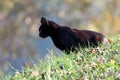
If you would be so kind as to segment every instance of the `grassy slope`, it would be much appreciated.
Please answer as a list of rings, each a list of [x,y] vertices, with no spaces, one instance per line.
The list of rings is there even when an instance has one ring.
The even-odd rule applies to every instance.
[[[14,75],[9,75],[4,78],[6,80],[82,80],[101,80],[99,79],[106,80],[116,80],[119,78],[120,80],[120,36],[117,36],[117,38],[112,38],[113,43],[108,46],[103,45],[100,47],[96,48],[92,48],[80,49],[78,53],[71,52],[71,54],[69,55],[65,55],[59,56],[53,55],[53,51],[52,53],[51,51],[52,55],[48,56],[47,60],[45,61],[39,60],[37,64],[34,64],[34,67],[30,68],[28,67],[23,69],[23,70],[21,73],[17,71]]]

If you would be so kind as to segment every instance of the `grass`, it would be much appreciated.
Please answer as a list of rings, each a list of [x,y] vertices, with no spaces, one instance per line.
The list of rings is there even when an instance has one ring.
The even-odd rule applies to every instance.
[[[7,75],[3,80],[120,80],[120,35],[112,38],[112,43],[109,45],[103,45],[96,48],[89,48],[79,49],[79,51],[77,53],[73,52],[72,51],[70,55],[61,54],[63,55],[59,56],[55,55],[53,51],[50,52],[52,53],[48,56],[47,56],[46,60],[38,60],[38,61],[32,68],[28,66],[29,67],[23,68],[21,72],[17,71],[12,75],[12,74]]]

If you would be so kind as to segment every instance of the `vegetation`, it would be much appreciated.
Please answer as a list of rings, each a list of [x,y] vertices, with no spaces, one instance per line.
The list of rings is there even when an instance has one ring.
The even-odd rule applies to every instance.
[[[92,47],[81,49],[79,49],[79,51],[77,53],[73,52],[72,51],[70,55],[67,55],[63,54],[59,56],[54,54],[53,50],[52,52],[51,50],[51,54],[48,56],[47,56],[46,60],[38,60],[38,63],[34,64],[34,67],[29,67],[23,68],[23,70],[21,72],[17,71],[12,76],[11,74],[5,77],[4,79],[7,80],[119,80],[120,78],[120,42],[120,35],[119,35],[115,37],[117,38],[112,38],[112,43],[109,45],[102,45],[96,48],[90,48]]]

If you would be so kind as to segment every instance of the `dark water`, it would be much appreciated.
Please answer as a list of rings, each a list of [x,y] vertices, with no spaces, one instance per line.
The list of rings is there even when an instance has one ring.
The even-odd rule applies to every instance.
[[[38,54],[41,59],[45,57],[45,55],[46,55],[50,52],[48,51],[54,50],[56,54],[57,53],[61,53],[61,51],[55,47],[50,37],[43,39],[37,39],[33,38],[35,39],[30,39],[30,40],[32,43],[35,48],[36,46],[37,51],[38,49],[39,54]]]

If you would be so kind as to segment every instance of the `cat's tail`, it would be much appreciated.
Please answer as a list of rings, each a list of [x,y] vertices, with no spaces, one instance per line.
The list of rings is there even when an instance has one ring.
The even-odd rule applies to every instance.
[[[99,42],[103,44],[110,44],[111,42],[112,41],[104,36],[98,36],[95,38],[96,42]]]
[[[111,42],[111,40],[105,37],[102,39],[102,43],[105,44],[110,44]]]

